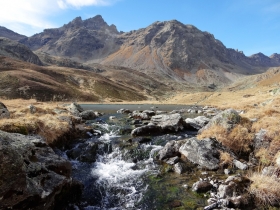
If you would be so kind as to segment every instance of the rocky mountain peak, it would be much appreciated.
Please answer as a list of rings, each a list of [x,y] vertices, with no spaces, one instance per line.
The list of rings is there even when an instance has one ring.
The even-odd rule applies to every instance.
[[[67,30],[73,30],[83,28],[90,30],[107,31],[114,34],[118,34],[119,33],[115,25],[111,25],[109,26],[104,20],[101,15],[95,15],[97,16],[84,20],[83,21],[81,17],[77,17],[67,24],[62,27],[63,28]]]

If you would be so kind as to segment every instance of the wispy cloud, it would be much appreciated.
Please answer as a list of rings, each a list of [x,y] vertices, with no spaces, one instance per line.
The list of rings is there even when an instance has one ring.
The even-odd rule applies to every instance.
[[[107,6],[112,4],[117,0],[58,0],[58,5],[59,3],[60,8],[65,9],[69,7],[69,6],[72,7],[78,8],[86,6]]]
[[[43,29],[57,27],[57,25],[50,21],[49,22],[49,17],[54,16],[58,14],[63,10],[72,8],[78,9],[82,7],[91,6],[104,6],[111,5],[118,0],[0,0],[0,25],[8,28],[17,32],[28,36],[43,30]]]
[[[41,29],[47,28],[54,27],[54,24],[47,20],[47,17],[52,13],[58,10],[59,8],[56,0],[30,0],[26,1],[18,0],[10,0],[8,1],[4,0],[0,0],[1,5],[0,10],[0,25],[3,25],[19,33],[30,35],[33,31],[37,31]]]

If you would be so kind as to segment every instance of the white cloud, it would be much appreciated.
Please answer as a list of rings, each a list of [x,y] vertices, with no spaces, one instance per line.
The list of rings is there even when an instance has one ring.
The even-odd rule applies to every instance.
[[[112,3],[117,0],[58,0],[58,5],[59,3],[60,8],[65,9],[69,7],[69,6],[72,7],[78,8],[86,6],[107,6],[112,4]]]
[[[63,10],[70,8],[80,8],[86,6],[105,6],[110,5],[118,0],[0,0],[0,25],[8,28],[18,33],[30,36],[41,31],[46,28],[59,27],[47,19],[51,16],[54,16]]]
[[[0,0],[0,25],[4,26],[17,32],[27,35],[31,35],[35,31],[39,31],[45,28],[50,28],[56,26],[47,20],[47,18],[51,13],[55,12],[60,9],[56,0],[8,0],[10,1],[4,0]]]

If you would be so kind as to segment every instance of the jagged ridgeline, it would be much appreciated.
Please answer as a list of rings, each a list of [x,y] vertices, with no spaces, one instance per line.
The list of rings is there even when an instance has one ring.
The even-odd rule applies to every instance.
[[[61,56],[73,59],[78,62],[95,63],[132,68],[147,73],[155,73],[170,78],[191,83],[208,84],[214,83],[221,84],[229,83],[243,75],[248,75],[264,72],[268,67],[280,65],[279,59],[280,55],[274,53],[270,58],[260,53],[248,57],[244,55],[242,51],[227,48],[210,33],[201,31],[192,25],[184,24],[175,20],[160,22],[156,22],[145,28],[124,33],[118,31],[115,25],[109,26],[100,15],[84,20],[79,17],[59,28],[51,29],[47,29],[43,32],[21,40],[22,43],[29,47],[34,51],[47,53],[51,55]]]

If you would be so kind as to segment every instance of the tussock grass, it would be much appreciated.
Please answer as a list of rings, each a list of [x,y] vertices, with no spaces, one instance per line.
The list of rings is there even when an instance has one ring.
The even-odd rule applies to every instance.
[[[254,134],[252,133],[251,132],[251,121],[246,118],[241,118],[240,124],[239,124],[229,131],[221,126],[217,125],[212,125],[209,129],[205,130],[199,135],[198,134],[198,139],[208,138],[213,137],[215,138],[225,146],[227,147],[236,153],[247,153],[251,151],[251,147],[250,147],[254,138]]]
[[[255,155],[259,160],[260,164],[263,166],[267,166],[271,165],[273,157],[273,156],[274,155],[270,154],[269,149],[265,148],[261,148],[257,151],[256,151]]]
[[[12,116],[8,119],[0,119],[0,129],[4,131],[16,133],[20,133],[25,135],[30,134],[38,134],[45,138],[48,144],[50,144],[66,133],[70,131],[71,127],[68,122],[60,120],[58,117],[61,116],[71,117],[67,114],[59,115],[53,112],[53,109],[59,106],[57,103],[38,103],[34,100],[25,100],[17,99],[15,100],[0,100],[7,106]],[[27,108],[29,104],[33,104],[36,108],[36,112],[33,114],[31,114],[29,108]],[[61,109],[63,107],[58,107]]]
[[[250,194],[254,196],[256,199],[256,201],[263,205],[274,205],[280,202],[280,183],[278,179],[273,176],[261,175],[263,174],[258,173],[254,173],[248,177],[252,182],[248,190]]]
[[[230,154],[226,152],[220,151],[220,165],[224,166],[227,165],[227,166],[232,164],[233,159]]]

